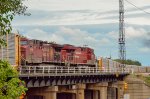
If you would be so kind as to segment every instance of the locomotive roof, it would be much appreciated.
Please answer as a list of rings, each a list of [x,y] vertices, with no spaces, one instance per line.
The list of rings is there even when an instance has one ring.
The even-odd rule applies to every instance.
[[[58,47],[63,48],[63,45],[57,44],[50,44],[54,47]]]

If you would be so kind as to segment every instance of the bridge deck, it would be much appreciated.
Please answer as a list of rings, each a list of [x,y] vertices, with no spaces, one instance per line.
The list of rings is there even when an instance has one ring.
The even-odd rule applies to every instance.
[[[124,77],[129,74],[129,71],[127,70],[118,70],[114,68],[109,70],[105,69],[101,70],[100,68],[96,67],[64,67],[58,66],[60,67],[52,66],[23,66],[25,67],[20,67],[20,78],[26,82],[26,86],[29,87],[41,87],[48,86],[65,85],[71,85],[79,83],[94,83],[114,81],[123,80]]]

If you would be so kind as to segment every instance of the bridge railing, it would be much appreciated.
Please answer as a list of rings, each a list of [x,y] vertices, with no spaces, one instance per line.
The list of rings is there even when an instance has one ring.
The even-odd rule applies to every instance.
[[[64,74],[69,75],[87,74],[91,74],[106,73],[129,73],[129,70],[117,69],[102,69],[102,70],[98,67],[64,67],[58,66],[60,67],[52,66],[25,66],[23,67],[22,65],[19,69],[20,75],[41,75],[39,74],[43,75],[47,74],[48,75],[59,75],[63,74],[64,76]]]

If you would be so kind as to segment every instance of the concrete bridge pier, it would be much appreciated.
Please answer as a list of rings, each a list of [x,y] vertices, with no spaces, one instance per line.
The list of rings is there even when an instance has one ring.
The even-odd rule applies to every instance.
[[[117,88],[113,87],[108,87],[107,93],[108,91],[107,99],[118,99],[118,94],[117,96],[118,91],[117,93]]]
[[[100,87],[100,99],[107,99],[107,89],[108,83],[104,84],[104,85]]]
[[[106,82],[102,82],[104,83],[91,84],[86,87],[90,90],[93,90],[93,99],[107,99],[107,91],[108,83]]]
[[[77,99],[85,99],[84,97],[85,93],[84,95],[84,91],[86,87],[86,85],[84,84],[77,84],[76,87],[77,85],[76,98]]]
[[[119,83],[115,82],[110,82],[109,81],[107,90],[108,96],[107,94],[107,99],[118,99],[118,85],[117,84]]]
[[[118,89],[117,87],[118,98],[116,99],[124,99],[124,81],[118,81],[117,83]]]
[[[58,86],[52,86],[54,87],[49,87],[45,89],[43,93],[44,99],[57,99]]]

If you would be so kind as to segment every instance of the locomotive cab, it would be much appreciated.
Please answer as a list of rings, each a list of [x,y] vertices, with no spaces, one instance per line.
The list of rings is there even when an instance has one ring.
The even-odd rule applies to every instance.
[[[26,65],[27,60],[26,59],[26,49],[28,45],[28,39],[26,38],[22,38],[20,39],[21,51],[21,63],[22,65]]]

